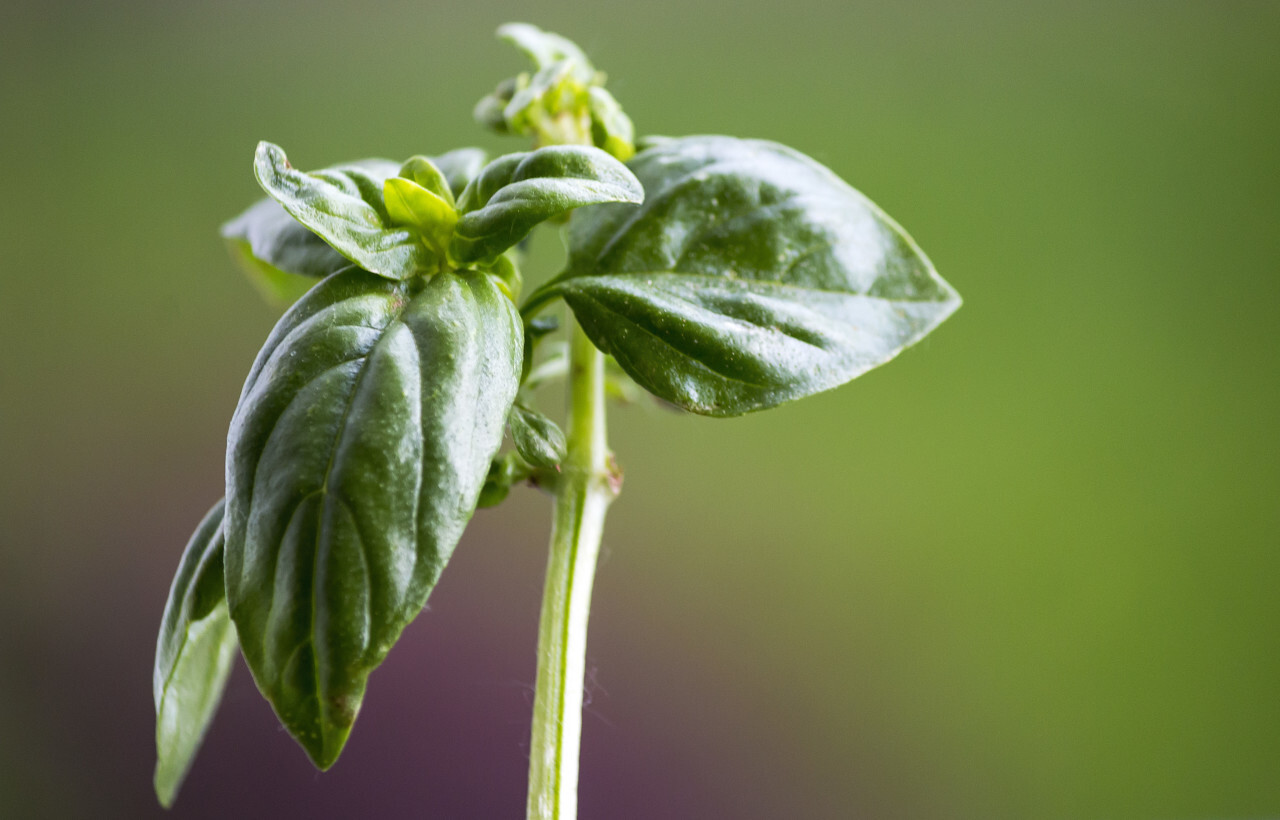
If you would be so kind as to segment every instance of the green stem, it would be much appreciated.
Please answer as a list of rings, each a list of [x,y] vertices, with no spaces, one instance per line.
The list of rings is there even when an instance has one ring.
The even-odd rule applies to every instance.
[[[576,820],[577,790],[586,640],[591,593],[606,510],[617,491],[605,438],[604,357],[570,318],[572,339],[570,346],[568,451],[556,489],[553,526],[539,629],[538,665],[531,737],[527,820]]]

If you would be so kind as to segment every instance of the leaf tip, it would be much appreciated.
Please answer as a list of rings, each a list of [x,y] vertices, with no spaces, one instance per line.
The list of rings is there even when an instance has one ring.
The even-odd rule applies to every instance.
[[[258,143],[255,152],[255,164],[266,164],[270,165],[281,164],[288,165],[288,161],[282,148],[268,141],[263,140]]]
[[[272,193],[271,183],[279,176],[282,171],[292,168],[283,149],[272,143],[265,141],[260,141],[255,151],[254,172],[259,183],[268,193]]]
[[[161,761],[157,761],[156,767],[153,779],[153,785],[158,802],[166,810],[171,809],[176,797],[176,785],[165,774]]]
[[[510,22],[499,25],[495,32],[495,38],[509,42],[513,42],[522,36],[530,33],[541,34],[541,31],[531,24],[522,22]]]
[[[341,755],[350,734],[353,724],[339,725],[331,725],[321,727],[318,733],[294,734],[315,767],[322,772],[330,769]]]

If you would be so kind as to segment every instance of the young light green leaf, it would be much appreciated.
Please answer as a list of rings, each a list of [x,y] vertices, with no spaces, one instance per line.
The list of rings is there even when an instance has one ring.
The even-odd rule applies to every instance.
[[[455,203],[455,197],[444,173],[430,158],[422,156],[414,156],[405,162],[400,169],[398,176],[404,179],[409,180],[445,202],[452,208]]]
[[[223,579],[223,501],[219,501],[202,520],[184,551],[163,614],[153,674],[153,686],[157,717],[157,761],[153,783],[159,800],[170,808],[222,697],[238,643],[228,612]]]
[[[603,72],[596,71],[579,48],[566,39],[525,24],[509,24],[499,29],[499,36],[514,43],[532,59],[535,65],[534,74],[523,73],[502,82],[495,91],[481,100],[474,109],[475,120],[499,133],[527,135],[534,138],[536,146],[589,143],[624,161],[634,154],[632,125],[615,99],[603,88],[606,78]]]
[[[574,64],[566,59],[543,67],[525,83],[519,83],[518,89],[503,109],[503,120],[510,131],[537,136],[539,144],[548,145],[577,142],[579,135],[589,133],[590,119],[586,104],[587,90],[573,76]]]
[[[538,70],[560,61],[569,61],[572,65],[574,76],[582,83],[590,83],[594,78],[596,73],[594,68],[580,48],[570,40],[560,35],[542,30],[534,25],[523,23],[508,23],[497,28],[497,36],[514,45],[526,54],[534,63]]]
[[[318,767],[327,769],[339,754],[358,712],[368,676],[422,607],[474,509],[517,390],[522,354],[521,318],[491,276],[477,272],[447,273],[399,283],[350,267],[324,280],[280,319],[250,372],[231,426],[228,443],[226,530],[227,597],[253,679]]]
[[[384,181],[384,199],[391,223],[412,228],[438,258],[444,259],[458,219],[451,197],[447,200],[411,179],[396,177]],[[427,178],[427,183],[445,183],[441,176],[434,180]],[[443,193],[448,194],[447,186]]]
[[[520,456],[531,465],[553,468],[564,460],[566,452],[566,441],[563,433],[554,421],[538,411],[521,404],[515,404],[510,412],[508,422],[513,441]]]
[[[489,261],[523,238],[539,223],[585,205],[608,202],[639,203],[645,194],[634,176],[621,162],[599,149],[583,146],[550,146],[531,152],[508,155],[491,162],[472,182],[457,200],[461,214],[450,249],[450,257],[459,264]]]
[[[352,263],[316,234],[295,219],[274,199],[266,197],[223,226],[221,232],[233,257],[268,301],[285,306],[293,303],[321,278]],[[461,148],[435,157],[415,157],[401,165],[384,159],[369,159],[346,163],[339,167],[357,167],[367,172],[373,181],[382,181],[400,174],[419,182],[441,175],[449,193],[435,191],[452,205],[454,192],[461,192],[484,165],[486,157],[484,150],[476,148]],[[428,163],[432,168],[423,170],[421,163]]]
[[[647,192],[641,208],[601,207],[581,214],[571,225],[569,270],[531,300],[532,305],[554,294],[562,295],[592,341],[648,391],[687,410],[713,416],[731,416],[766,408],[840,385],[889,359],[925,335],[960,306],[960,299],[907,234],[875,205],[815,161],[791,149],[769,142],[718,137],[656,140],[630,163]]]
[[[634,138],[634,128],[632,122],[612,94],[602,87],[593,86],[588,89],[588,108],[591,120],[592,142],[596,146],[625,162],[635,154]]]
[[[310,173],[301,172],[290,165],[282,149],[263,141],[258,147],[255,159],[255,173],[264,190],[282,205],[289,214],[320,237],[342,255],[364,269],[391,279],[405,279],[417,273],[435,271],[439,266],[438,257],[422,243],[414,232],[394,224],[385,205],[383,189],[386,178],[357,165],[341,166]]]

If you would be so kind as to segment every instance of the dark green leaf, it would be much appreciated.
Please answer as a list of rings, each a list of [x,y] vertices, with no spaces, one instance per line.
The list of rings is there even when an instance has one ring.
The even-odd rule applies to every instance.
[[[268,303],[282,307],[288,307],[319,281],[316,277],[286,272],[256,257],[247,241],[229,238],[227,242],[229,251],[254,286]],[[335,270],[351,263],[333,251],[334,258],[340,262]],[[297,224],[280,209],[292,224]],[[265,200],[277,208],[275,201]],[[332,252],[325,243],[325,248]]]
[[[271,198],[264,198],[222,227],[221,233],[232,245],[245,247],[248,258],[287,275],[296,275],[311,278],[311,282],[350,264],[348,260],[336,252],[327,243],[288,214],[280,204]],[[250,270],[251,275],[256,275],[258,270]]]
[[[285,306],[291,304],[315,284],[317,280],[352,263],[321,238],[295,219],[274,199],[267,197],[260,200],[239,216],[223,225],[221,232],[233,257],[268,301]],[[396,175],[400,166],[388,160],[368,159],[345,164],[363,169],[375,179],[384,179]],[[479,149],[461,149],[460,153]]]
[[[511,488],[514,484],[528,476],[528,468],[516,453],[508,452],[493,459],[477,504],[477,508],[486,508],[498,505],[508,496]]]
[[[479,173],[486,163],[487,155],[481,148],[459,148],[441,155],[430,157],[430,161],[444,176],[455,199]]]
[[[341,166],[308,173],[294,169],[279,146],[264,142],[259,144],[255,160],[255,172],[262,187],[294,218],[319,236],[342,255],[364,269],[392,279],[404,279],[416,273],[438,269],[438,257],[421,242],[415,232],[396,225],[390,217],[384,199],[384,176],[357,165]]]
[[[228,445],[226,543],[228,601],[252,675],[282,721],[322,769],[335,761],[355,720],[369,674],[422,607],[474,509],[518,387],[522,345],[520,317],[494,280],[482,272],[446,273],[399,283],[351,267],[324,280],[282,318],[253,365],[232,423]]]
[[[528,320],[526,324],[526,334],[538,338],[548,335],[559,329],[560,325],[560,321],[558,317],[554,316],[540,316]]]
[[[564,460],[566,452],[566,443],[564,435],[555,422],[536,410],[517,403],[512,408],[509,418],[509,426],[514,443],[520,456],[531,465],[543,467],[554,467]]]
[[[460,264],[489,261],[524,237],[539,223],[584,205],[608,202],[639,203],[645,195],[634,175],[620,162],[599,149],[582,146],[550,146],[531,152],[508,155],[491,162],[458,198],[458,207],[461,214],[450,251],[452,258]]]
[[[768,142],[718,137],[655,140],[629,163],[647,192],[641,208],[605,206],[581,213],[571,225],[569,269],[530,301],[532,305],[557,292],[565,298],[589,337],[649,392],[688,410],[718,417],[762,409],[835,387],[884,362],[925,335],[959,306],[960,299],[906,233],[876,206],[817,162],[789,148]]]
[[[153,686],[157,717],[157,762],[153,783],[161,804],[171,806],[222,696],[238,641],[228,613],[223,576],[223,501],[219,501],[203,519],[184,551],[165,608],[157,644]]]

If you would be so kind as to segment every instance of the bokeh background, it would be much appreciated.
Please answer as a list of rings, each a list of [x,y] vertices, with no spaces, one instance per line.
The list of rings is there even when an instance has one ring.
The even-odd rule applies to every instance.
[[[0,716],[0,817],[139,818],[163,815],[151,796],[153,638],[181,546],[221,489],[225,429],[249,363],[275,318],[226,257],[216,227],[259,195],[249,166],[256,141],[270,138],[304,168],[375,154],[397,158],[469,144],[518,151],[470,122],[471,104],[525,62],[491,35],[499,22],[525,19],[580,40],[644,134],[725,133],[784,141],[824,161],[907,225],[967,305],[919,347],[845,388],[757,416],[718,422],[638,406],[613,412],[611,438],[628,478],[610,516],[592,621],[581,794],[582,818],[1242,818],[1280,815],[1280,312],[1280,4],[1269,2],[872,3],[650,0],[644,3],[6,1],[0,8]],[[522,489],[502,507],[478,514],[428,607],[376,674],[348,749],[331,773],[315,774],[239,668],[172,818],[520,818],[549,501]],[[556,239],[535,245],[536,269],[555,269]]]

